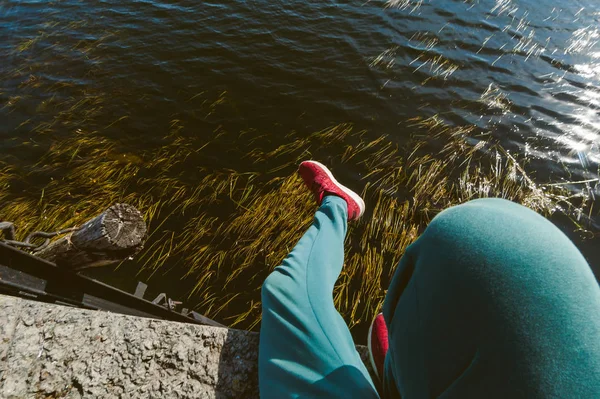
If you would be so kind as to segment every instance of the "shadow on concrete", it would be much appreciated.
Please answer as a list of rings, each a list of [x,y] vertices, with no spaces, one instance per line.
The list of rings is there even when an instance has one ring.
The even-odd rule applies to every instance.
[[[258,357],[259,337],[258,333],[232,329],[228,329],[227,335],[220,353],[218,376],[218,380],[216,384],[216,393],[215,397],[218,399],[231,399],[235,398],[244,399],[259,399],[258,380]]]

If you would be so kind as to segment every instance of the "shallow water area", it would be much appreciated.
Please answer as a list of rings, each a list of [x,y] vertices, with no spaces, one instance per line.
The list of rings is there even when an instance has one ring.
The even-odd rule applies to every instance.
[[[137,278],[150,282],[151,294],[165,291],[225,323],[256,328],[260,281],[279,260],[279,252],[293,246],[297,233],[286,235],[285,209],[269,208],[287,203],[269,192],[301,193],[297,181],[288,179],[300,158],[315,158],[331,165],[339,178],[355,190],[398,182],[391,177],[396,154],[405,161],[415,139],[427,142],[426,151],[435,157],[449,142],[447,136],[430,134],[416,123],[433,117],[451,128],[466,127],[465,140],[471,146],[489,142],[498,143],[506,153],[489,150],[492,157],[517,159],[535,184],[567,189],[569,201],[596,203],[600,157],[600,16],[596,0],[558,2],[554,0],[380,1],[133,1],[7,1],[0,2],[0,177],[0,219],[10,215],[24,233],[35,226],[51,230],[77,223],[113,201],[132,201],[146,213],[153,236],[137,261],[112,270],[89,271],[94,276],[127,289]],[[599,220],[592,205],[583,213],[552,218],[577,243],[598,275],[600,258],[597,234]],[[386,252],[374,231],[370,241],[356,238],[349,245],[362,251]],[[383,267],[377,286],[352,288],[381,298],[390,266]],[[226,248],[236,248],[253,262],[235,269]],[[310,224],[310,207],[298,206],[297,231]],[[271,224],[248,227],[253,208]],[[415,193],[389,193],[398,200],[397,208]],[[341,303],[350,294],[342,289],[335,295]],[[384,166],[390,176],[370,174]],[[360,224],[355,237],[370,230]],[[271,243],[257,238],[268,231]],[[394,254],[380,256],[389,262],[396,261]],[[382,202],[373,194],[371,209]],[[340,281],[354,281],[351,273]],[[353,324],[362,329],[360,316]],[[345,304],[348,316],[354,308]]]

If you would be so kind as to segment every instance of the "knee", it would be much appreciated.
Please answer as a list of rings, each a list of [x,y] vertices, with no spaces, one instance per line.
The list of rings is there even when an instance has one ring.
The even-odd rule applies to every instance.
[[[528,208],[513,202],[498,198],[486,198],[471,201],[446,209],[433,219],[424,235],[434,236],[445,241],[449,241],[453,244],[469,244],[477,245],[488,244],[493,242],[499,244],[527,240],[533,242],[538,240],[533,233],[541,230],[551,231],[554,236],[562,236],[561,232],[550,222],[543,217]]]
[[[537,213],[519,204],[500,198],[483,198],[469,201],[446,209],[436,216],[431,223],[433,225],[438,224],[447,225],[448,220],[452,224],[457,222],[468,223],[485,222],[499,217],[508,222],[514,219],[522,219],[523,214],[535,218],[540,217]]]
[[[563,272],[570,272],[576,269],[585,271],[589,267],[576,247],[555,225],[542,216],[523,206],[506,200],[496,198],[476,200],[442,211],[428,226],[420,241],[421,253],[429,253],[448,267],[458,270],[461,274],[480,270],[486,273],[498,273],[516,278],[514,273],[539,274],[541,279],[545,273],[557,274],[555,270],[559,269]]]

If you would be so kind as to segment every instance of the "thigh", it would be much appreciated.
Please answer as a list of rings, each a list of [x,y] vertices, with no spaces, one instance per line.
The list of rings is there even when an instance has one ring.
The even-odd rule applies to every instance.
[[[567,237],[550,222],[528,209],[504,200],[488,199],[474,201],[444,211],[435,219],[402,259],[385,301],[384,314],[390,330],[390,350],[386,365],[386,377],[394,379],[393,386],[404,397],[519,397],[536,398],[559,397],[600,397],[600,289],[585,259]]]

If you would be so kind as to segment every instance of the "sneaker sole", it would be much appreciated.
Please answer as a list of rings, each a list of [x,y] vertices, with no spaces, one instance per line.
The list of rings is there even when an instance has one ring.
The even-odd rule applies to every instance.
[[[338,182],[333,175],[329,169],[324,165],[319,162],[310,160],[312,161],[306,161],[304,162],[313,164],[317,166],[325,172],[332,182],[351,198],[358,204],[360,212],[357,218],[359,218],[364,214],[366,206],[363,199],[356,193],[350,189]]]
[[[369,355],[369,359],[374,373],[379,380],[381,380],[381,378],[378,372],[376,364],[373,356],[372,345],[372,333],[375,319],[376,319],[378,315],[376,315],[371,324],[368,333],[368,339],[367,346]]]

